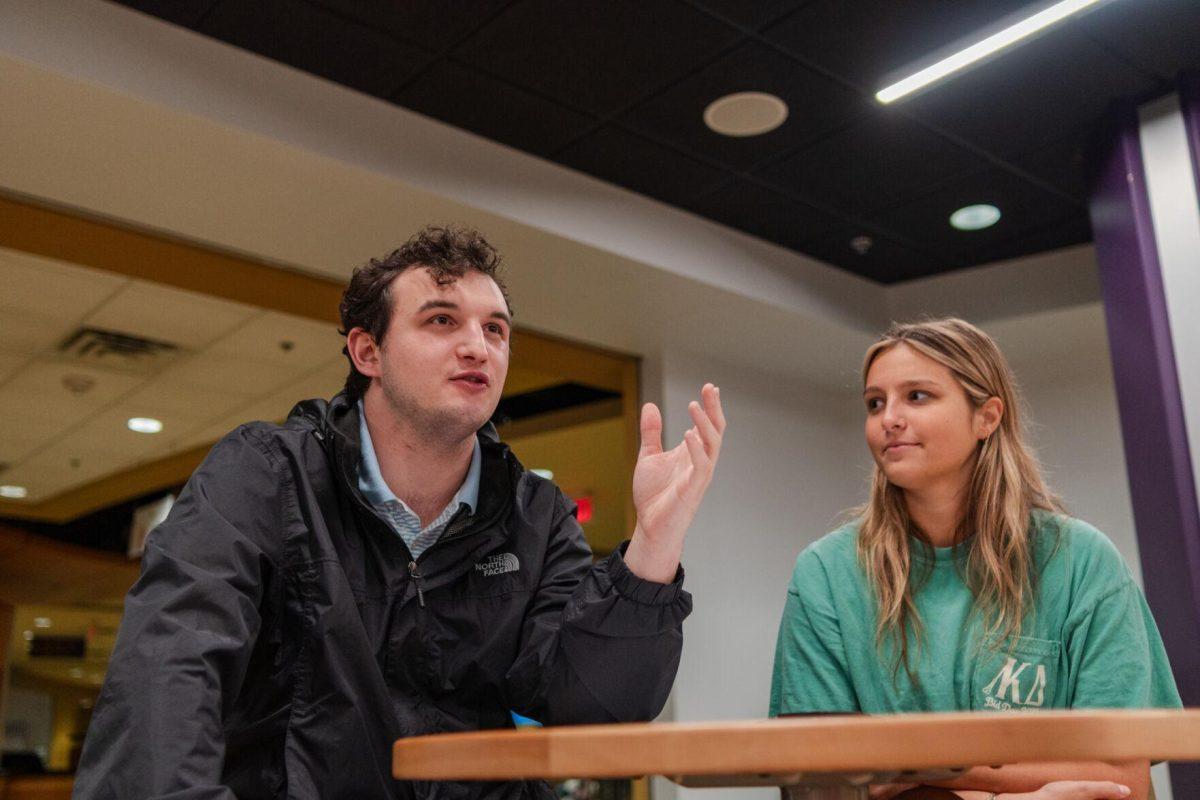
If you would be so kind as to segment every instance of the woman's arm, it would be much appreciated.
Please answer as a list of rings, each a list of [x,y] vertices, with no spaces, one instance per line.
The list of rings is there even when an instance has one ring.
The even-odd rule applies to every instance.
[[[954,779],[930,784],[946,788],[976,790],[985,793],[994,792],[1002,796],[997,800],[1009,800],[1002,795],[1011,794],[1032,793],[1053,782],[1076,781],[1107,781],[1130,787],[1130,800],[1145,800],[1150,789],[1149,761],[1116,762],[1072,762],[1015,764],[998,767],[974,767]],[[960,792],[960,797],[971,797]]]

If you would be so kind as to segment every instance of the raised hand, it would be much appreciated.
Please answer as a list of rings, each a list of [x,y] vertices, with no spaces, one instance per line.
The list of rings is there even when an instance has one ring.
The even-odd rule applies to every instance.
[[[726,425],[717,387],[706,383],[701,392],[701,402],[692,401],[687,408],[694,425],[685,434],[681,443],[667,452],[662,449],[662,416],[655,404],[645,404],[641,417],[641,444],[633,480],[633,499],[637,515],[637,525],[624,559],[630,570],[643,579],[666,583],[673,581],[681,557],[684,538],[713,475]]]

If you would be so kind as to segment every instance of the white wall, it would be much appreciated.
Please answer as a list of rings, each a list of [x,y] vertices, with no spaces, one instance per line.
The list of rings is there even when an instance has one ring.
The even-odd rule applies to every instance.
[[[683,658],[672,699],[672,717],[680,721],[766,717],[775,638],[792,566],[801,548],[835,527],[835,517],[861,499],[869,458],[862,440],[858,398],[856,390],[834,391],[719,362],[702,355],[675,351],[664,353],[660,386],[666,409],[681,412],[706,380],[719,384],[730,427],[713,484],[687,540],[684,559],[687,586],[694,596],[695,610],[685,625]],[[681,795],[718,800],[723,797],[778,797],[778,790],[680,790]],[[670,414],[665,431],[669,443],[677,442],[690,423],[684,413]],[[657,784],[655,798],[672,797],[676,788],[664,781]],[[790,347],[778,349],[778,358],[787,358]],[[745,339],[746,347],[764,344]],[[789,346],[804,347],[801,340]]]
[[[1141,581],[1141,573],[1114,386],[1102,306],[1094,304],[1071,309],[1028,315],[987,324],[987,328],[1008,354],[1029,406],[1031,424],[1028,433],[1037,450],[1052,488],[1061,496],[1069,513],[1093,524],[1111,538]]]

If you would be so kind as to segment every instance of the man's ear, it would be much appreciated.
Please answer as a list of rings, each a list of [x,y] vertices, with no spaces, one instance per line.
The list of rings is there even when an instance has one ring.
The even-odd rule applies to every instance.
[[[347,351],[358,372],[369,378],[381,376],[381,369],[380,362],[381,358],[380,349],[373,336],[362,327],[354,327],[347,334]]]
[[[1004,411],[1004,402],[999,398],[994,396],[988,398],[976,413],[977,425],[977,436],[981,441],[987,439],[994,432],[1001,422]]]

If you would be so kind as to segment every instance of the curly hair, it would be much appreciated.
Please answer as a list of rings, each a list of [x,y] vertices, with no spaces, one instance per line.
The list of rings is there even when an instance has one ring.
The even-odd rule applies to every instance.
[[[392,309],[391,284],[396,277],[413,267],[426,268],[439,285],[452,283],[470,270],[475,270],[493,279],[502,293],[510,315],[512,308],[506,287],[498,272],[502,260],[500,254],[478,231],[468,228],[430,225],[420,230],[399,248],[382,258],[372,259],[366,264],[356,268],[339,304],[341,327],[339,331],[345,337],[353,328],[362,328],[380,343],[388,330]],[[348,346],[342,350],[350,363],[350,371],[345,382],[345,391],[353,401],[361,398],[371,380],[358,371],[349,355]]]

